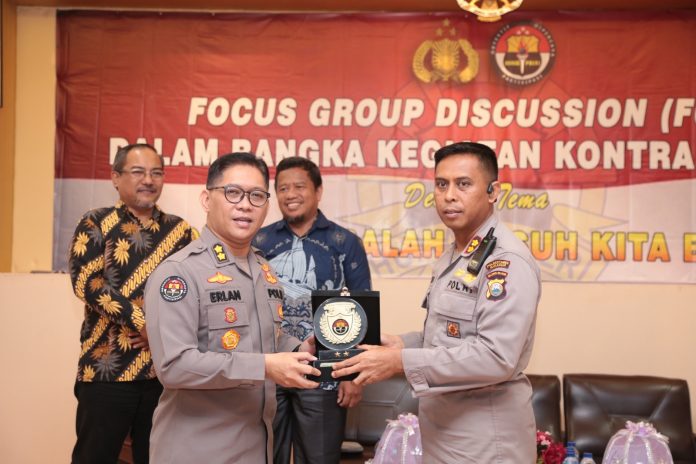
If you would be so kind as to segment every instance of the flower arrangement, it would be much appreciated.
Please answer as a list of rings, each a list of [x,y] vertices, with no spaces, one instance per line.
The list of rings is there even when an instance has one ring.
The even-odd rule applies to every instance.
[[[547,431],[542,432],[537,430],[536,435],[536,439],[537,457],[536,464],[561,464],[565,457],[566,451],[562,443],[555,442],[551,434]]]

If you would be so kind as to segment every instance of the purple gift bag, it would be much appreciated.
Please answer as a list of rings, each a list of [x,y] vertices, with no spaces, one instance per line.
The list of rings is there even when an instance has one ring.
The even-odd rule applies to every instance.
[[[375,456],[372,460],[367,461],[366,464],[422,464],[422,452],[421,439],[418,418],[414,414],[399,414],[398,420],[388,420],[387,425],[377,445]]]
[[[634,423],[628,420],[624,429],[618,431],[610,440],[606,448],[602,464],[674,464],[668,445],[668,438],[656,431],[652,424],[645,422]]]

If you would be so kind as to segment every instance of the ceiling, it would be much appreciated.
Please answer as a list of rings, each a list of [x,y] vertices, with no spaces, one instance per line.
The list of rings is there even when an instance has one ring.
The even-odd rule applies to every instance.
[[[398,12],[461,11],[456,0],[245,0],[14,0],[13,3],[23,6],[40,6],[74,8],[171,9],[180,10],[278,11],[387,11]],[[659,10],[696,8],[696,2],[691,0],[525,0],[519,10],[625,10],[652,9]]]

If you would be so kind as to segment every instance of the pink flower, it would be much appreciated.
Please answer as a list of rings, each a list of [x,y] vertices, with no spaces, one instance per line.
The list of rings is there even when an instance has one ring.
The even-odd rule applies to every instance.
[[[552,435],[547,431],[542,432],[537,430],[536,435],[537,457],[536,464],[561,464],[565,456],[565,447],[560,443],[554,442]]]
[[[543,451],[542,455],[542,459],[544,464],[561,464],[564,459],[566,454],[566,450],[564,446],[560,443],[552,443]]]

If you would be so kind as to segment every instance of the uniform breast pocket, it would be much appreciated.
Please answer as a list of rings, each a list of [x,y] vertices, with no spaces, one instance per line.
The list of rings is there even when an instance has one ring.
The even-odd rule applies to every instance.
[[[234,305],[216,305],[207,307],[209,337],[208,338],[208,347],[210,351],[221,352],[252,352],[252,347],[248,315],[246,305],[238,303]]]
[[[435,316],[435,322],[429,327],[434,331],[433,336],[433,345],[438,346],[452,347],[461,344],[464,340],[476,336],[476,320],[475,315],[476,301],[475,297],[467,295],[456,295],[444,293],[438,296],[435,300],[432,305],[433,316]]]

